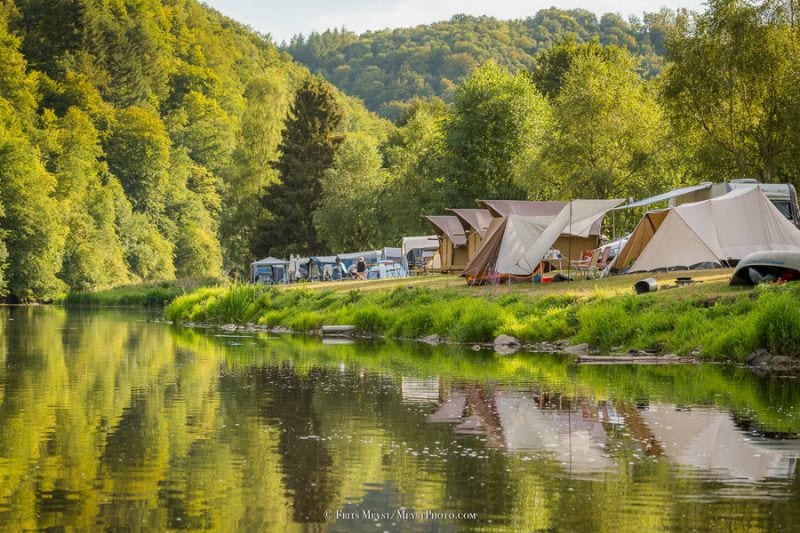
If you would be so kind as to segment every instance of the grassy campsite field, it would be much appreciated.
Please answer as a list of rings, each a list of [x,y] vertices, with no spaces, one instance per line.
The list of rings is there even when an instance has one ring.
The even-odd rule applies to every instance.
[[[644,275],[617,276],[599,280],[581,280],[568,283],[467,287],[462,277],[433,275],[380,281],[303,284],[278,288],[237,285],[203,288],[175,299],[166,310],[167,318],[176,322],[256,324],[267,327],[284,327],[297,332],[314,332],[329,324],[353,324],[364,334],[413,339],[435,334],[454,342],[475,343],[490,342],[500,334],[510,334],[526,344],[566,340],[606,351],[649,350],[693,355],[712,360],[743,360],[757,348],[764,348],[775,354],[800,355],[800,284],[753,288],[728,287],[731,270],[692,271],[691,275],[699,284],[665,290],[682,273],[656,274],[661,291],[636,297],[632,285]]]

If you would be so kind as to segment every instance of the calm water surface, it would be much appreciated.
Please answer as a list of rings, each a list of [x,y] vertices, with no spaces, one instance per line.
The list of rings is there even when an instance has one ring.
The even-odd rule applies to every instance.
[[[800,441],[800,385],[797,380],[775,377],[759,378],[744,370],[716,365],[655,367],[611,366],[571,366],[562,359],[544,356],[496,357],[493,353],[389,344],[326,345],[316,340],[173,328],[148,321],[146,315],[44,308],[0,308],[0,530],[115,527],[155,529],[294,531],[516,531],[797,530],[800,519]]]

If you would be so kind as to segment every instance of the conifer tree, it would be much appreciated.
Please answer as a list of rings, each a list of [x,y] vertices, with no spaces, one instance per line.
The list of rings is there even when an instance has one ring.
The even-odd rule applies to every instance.
[[[279,177],[279,182],[267,187],[262,194],[262,204],[272,217],[261,223],[251,249],[255,255],[274,255],[324,253],[325,245],[321,241],[312,220],[312,213],[319,207],[322,188],[322,180],[326,170],[332,166],[337,148],[343,140],[336,132],[343,117],[332,89],[319,78],[311,78],[297,92],[282,138],[280,149],[281,156],[275,164]]]

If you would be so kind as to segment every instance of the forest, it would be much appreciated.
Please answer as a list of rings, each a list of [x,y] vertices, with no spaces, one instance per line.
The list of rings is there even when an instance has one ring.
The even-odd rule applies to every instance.
[[[19,302],[48,301],[70,290],[90,290],[143,281],[241,275],[254,258],[363,249],[394,244],[401,235],[429,231],[420,215],[442,213],[447,207],[472,207],[476,198],[540,199],[641,197],[676,185],[748,177],[800,185],[800,39],[798,0],[712,0],[704,13],[660,11],[639,22],[575,11],[546,10],[522,22],[457,16],[448,23],[356,36],[340,30],[295,39],[283,50],[261,34],[193,0],[0,0],[0,297]],[[367,94],[350,85],[379,70],[396,84]],[[463,24],[475,28],[457,44]],[[379,52],[390,45],[397,53]]]
[[[408,28],[376,31],[358,35],[343,28],[297,36],[280,46],[297,60],[347,93],[361,98],[369,109],[395,121],[401,115],[404,104],[415,98],[436,96],[452,103],[456,89],[479,65],[492,60],[514,71],[537,69],[537,55],[557,45],[566,38],[581,42],[596,41],[604,45],[613,45],[624,49],[637,58],[641,72],[647,79],[657,75],[663,67],[666,36],[678,20],[685,20],[690,15],[684,10],[676,13],[666,9],[625,20],[619,14],[607,13],[600,17],[585,9],[562,10],[551,6],[523,20],[500,20],[484,16],[455,15],[448,21]]]

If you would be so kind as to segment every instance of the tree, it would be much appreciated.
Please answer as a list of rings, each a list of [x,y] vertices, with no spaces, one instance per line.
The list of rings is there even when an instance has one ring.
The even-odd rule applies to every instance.
[[[520,168],[519,156],[529,153],[530,145],[538,145],[549,118],[549,106],[526,73],[514,74],[492,62],[487,62],[479,68],[457,90],[451,119],[448,124],[445,142],[447,154],[446,180],[447,198],[451,206],[471,206],[478,198],[525,198],[525,191],[521,184],[524,179],[515,172]]]
[[[87,114],[72,106],[63,117],[57,118],[49,111],[44,112],[42,121],[45,125],[47,169],[57,178],[55,194],[66,230],[66,240],[63,264],[59,276],[69,287],[80,290],[88,290],[129,281],[129,272],[124,260],[122,246],[114,224],[113,192],[102,182],[101,176],[107,173],[107,169],[99,160],[102,154],[98,132]]]
[[[387,173],[382,167],[382,157],[375,139],[362,133],[350,135],[337,151],[333,167],[327,170],[323,179],[320,205],[313,214],[313,219],[322,240],[335,250],[340,251],[378,248],[384,245],[385,226],[392,226],[391,221],[387,220],[382,211],[381,196],[386,193]]]
[[[336,132],[342,117],[332,89],[319,78],[313,77],[304,83],[297,93],[285,126],[279,151],[281,155],[275,165],[279,175],[279,182],[267,187],[261,197],[263,206],[272,216],[261,223],[251,251],[255,254],[286,255],[292,252],[304,254],[323,253],[327,247],[320,239],[312,220],[312,213],[319,207],[325,171],[332,166],[336,150],[343,140]]]
[[[148,110],[138,107],[128,107],[117,114],[115,127],[104,146],[110,170],[120,181],[135,210],[139,212],[147,212],[154,216],[160,215],[164,208],[164,197],[169,177],[170,149],[170,141],[163,123],[158,115]]]
[[[442,213],[448,206],[444,188],[445,150],[445,127],[449,114],[447,106],[439,98],[428,101],[416,101],[413,107],[407,108],[401,117],[401,126],[392,137],[386,150],[390,177],[382,201],[388,221],[387,226],[393,230],[387,237],[396,242],[403,235],[418,234],[429,229],[429,225],[420,216],[424,214]]]
[[[664,124],[659,106],[636,71],[634,63],[627,53],[614,53],[615,61],[607,61],[599,54],[579,55],[572,60],[561,89],[554,103],[554,121],[541,154],[540,163],[541,179],[556,184],[562,198],[587,198],[638,197],[661,190],[672,173],[660,163],[664,146]]]
[[[267,218],[268,214],[260,202],[260,192],[278,181],[277,172],[272,165],[277,159],[283,124],[290,106],[288,86],[279,71],[272,69],[249,83],[245,91],[245,108],[232,157],[233,166],[226,177],[223,198],[225,208],[221,214],[220,233],[223,246],[224,262],[226,271],[244,274],[250,262],[259,257],[263,250],[251,251],[253,232],[258,222]]]
[[[598,40],[592,40],[586,43],[579,43],[572,37],[568,37],[551,48],[539,52],[536,57],[536,66],[531,75],[536,86],[542,94],[552,100],[557,97],[573,62],[576,58],[594,56],[606,61],[613,62],[619,60],[624,51],[616,46],[602,46]]]
[[[698,175],[720,179],[756,177],[766,182],[788,180],[800,186],[800,175],[795,156],[799,136],[796,125],[800,119],[800,69],[796,58],[800,56],[800,37],[783,10],[770,2],[757,6],[737,0],[715,0],[710,3],[708,12],[697,16],[667,43],[674,62],[665,75],[663,96],[672,120],[685,134],[696,138],[696,148],[693,153]]]
[[[37,157],[37,152],[27,139],[22,130],[9,119],[11,112],[4,100],[0,97],[0,204],[3,208],[3,213],[0,217],[0,237],[4,239],[8,255],[7,283],[11,294],[21,301],[53,300],[63,289],[65,285],[55,276],[61,268],[65,234],[57,203],[51,196],[55,187],[55,178],[44,169]]]

